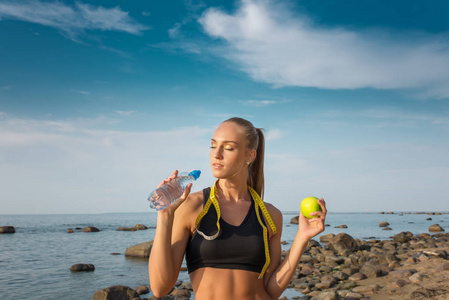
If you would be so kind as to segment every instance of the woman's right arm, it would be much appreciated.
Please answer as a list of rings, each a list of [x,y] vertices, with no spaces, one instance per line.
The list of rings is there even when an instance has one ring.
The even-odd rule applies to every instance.
[[[175,284],[177,280],[180,270],[186,246],[190,235],[188,210],[183,207],[178,208],[187,198],[190,192],[191,184],[189,184],[181,197],[166,208],[158,212],[156,231],[154,240],[149,259],[149,270],[150,286],[153,293],[156,297],[161,297],[169,293]],[[163,181],[161,185],[177,177],[177,171],[171,176]]]

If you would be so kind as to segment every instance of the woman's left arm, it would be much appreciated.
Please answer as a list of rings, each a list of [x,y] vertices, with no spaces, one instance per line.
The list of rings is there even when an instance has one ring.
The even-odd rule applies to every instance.
[[[270,240],[270,256],[272,259],[269,267],[264,277],[264,282],[266,290],[272,299],[278,299],[287,287],[290,282],[302,255],[306,249],[308,242],[311,238],[324,231],[324,223],[327,212],[325,203],[323,199],[318,199],[322,211],[311,213],[311,215],[315,215],[318,217],[308,219],[303,216],[301,211],[299,217],[299,227],[291,247],[284,260],[281,263],[281,247],[280,242],[282,227],[282,216],[281,212],[273,207],[274,209],[272,216],[274,222],[278,230],[277,234],[272,236]]]

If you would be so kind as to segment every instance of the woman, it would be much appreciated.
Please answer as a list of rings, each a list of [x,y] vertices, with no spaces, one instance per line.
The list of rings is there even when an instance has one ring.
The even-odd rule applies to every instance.
[[[285,259],[281,262],[282,213],[272,205],[261,201],[259,195],[263,196],[264,179],[263,174],[264,146],[263,132],[248,121],[240,118],[233,118],[223,122],[218,126],[211,139],[210,162],[213,175],[218,179],[212,188],[190,194],[191,183],[186,189],[182,197],[158,213],[156,233],[149,261],[149,273],[151,289],[156,297],[161,297],[169,293],[177,280],[185,253],[192,287],[197,300],[225,299],[278,299],[289,283],[309,240],[323,231],[326,209],[324,199],[318,200],[323,211],[311,213],[317,218],[307,219],[300,213],[298,232]],[[177,177],[176,170],[171,176],[163,181],[161,185]]]

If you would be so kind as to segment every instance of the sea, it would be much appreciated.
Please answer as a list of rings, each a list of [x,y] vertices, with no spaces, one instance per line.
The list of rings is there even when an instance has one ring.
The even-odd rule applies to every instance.
[[[154,211],[147,213],[126,213],[55,215],[0,215],[0,226],[14,226],[17,231],[13,234],[0,234],[0,299],[91,299],[96,291],[115,285],[124,285],[133,288],[149,284],[148,271],[148,261],[144,259],[127,258],[124,254],[127,247],[154,239],[157,215]],[[326,220],[327,227],[323,234],[344,232],[357,239],[390,239],[393,235],[403,231],[409,231],[414,234],[427,233],[430,225],[438,224],[449,231],[449,214],[433,215],[422,213],[406,213],[396,212],[385,214],[375,213],[328,213]],[[292,212],[283,212],[284,218],[281,240],[287,243],[281,247],[288,251],[299,226],[289,222],[298,213]],[[94,272],[70,272],[70,266],[78,263],[94,264],[95,268]],[[137,231],[117,231],[118,227],[131,227],[137,224],[145,224],[150,229]],[[301,292],[288,288],[283,295],[290,299],[295,296],[301,296]],[[92,226],[99,228],[100,232],[86,233],[74,229]],[[178,279],[184,282],[189,281],[187,272],[181,272]],[[387,221],[391,230],[382,230],[378,223]],[[347,225],[347,228],[335,228],[340,225]],[[146,298],[151,297],[152,293],[141,296]],[[75,233],[68,233],[67,229],[73,229]],[[319,241],[319,235],[314,239]]]

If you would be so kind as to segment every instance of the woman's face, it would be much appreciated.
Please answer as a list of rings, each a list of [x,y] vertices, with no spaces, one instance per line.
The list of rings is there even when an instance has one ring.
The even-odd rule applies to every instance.
[[[211,140],[210,161],[213,176],[217,178],[231,178],[237,175],[244,176],[246,179],[246,174],[247,162],[254,160],[256,150],[249,150],[247,144],[248,143],[241,127],[233,122],[226,122],[219,125],[213,135]]]

